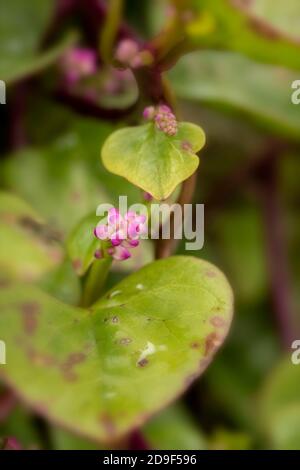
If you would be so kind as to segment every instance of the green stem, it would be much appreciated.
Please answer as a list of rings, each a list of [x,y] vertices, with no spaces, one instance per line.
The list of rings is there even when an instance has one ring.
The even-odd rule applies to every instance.
[[[112,257],[108,257],[103,259],[95,261],[91,267],[88,273],[84,284],[83,293],[81,301],[81,307],[88,307],[98,299],[101,295],[105,286],[106,281],[108,274],[112,261]]]
[[[108,3],[108,8],[106,20],[105,24],[101,32],[100,37],[100,41],[99,45],[101,57],[104,62],[108,64],[112,62],[113,56],[113,50],[115,42],[116,37],[122,17],[123,9],[123,0],[110,0]]]

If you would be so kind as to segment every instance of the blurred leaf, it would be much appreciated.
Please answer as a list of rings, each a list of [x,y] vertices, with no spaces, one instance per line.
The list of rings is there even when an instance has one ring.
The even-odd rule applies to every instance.
[[[280,362],[275,369],[267,379],[265,386],[259,400],[260,420],[260,425],[267,435],[273,448],[286,450],[291,449],[300,450],[300,429],[299,425],[300,421],[300,367],[293,364],[290,357]]]
[[[261,397],[261,411],[263,415],[264,422],[268,422],[272,416],[289,406],[300,404],[300,367],[295,366],[292,362],[291,358],[287,358],[278,365],[267,379],[267,381]]]
[[[266,294],[268,283],[264,246],[264,237],[261,220],[257,209],[247,208],[245,205],[238,209],[224,212],[224,214],[215,218],[214,225],[216,237],[218,238],[218,248],[223,265],[230,278],[238,298],[245,302],[255,302],[260,300]]]
[[[269,22],[280,30],[299,38],[300,36],[300,4],[298,0],[287,0],[289,1],[281,0],[251,0],[248,5],[249,11],[255,13],[256,16]]]
[[[241,0],[219,0],[217,3],[210,0],[191,0],[198,15],[192,22],[187,25],[187,34],[192,47],[219,49],[230,50],[241,53],[261,62],[276,64],[300,70],[300,40],[286,34],[283,34],[268,22],[249,13]],[[289,4],[284,2],[285,7],[288,8]]]
[[[53,449],[58,450],[98,450],[102,448],[87,439],[84,439],[62,429],[57,427],[51,427],[51,438],[53,446]]]
[[[8,84],[40,70],[52,64],[64,51],[68,47],[74,42],[75,36],[72,34],[50,49],[43,51],[39,51],[41,40],[45,32],[53,13],[55,4],[50,0],[25,0],[11,0],[8,6],[5,1],[0,3],[0,77]]]
[[[182,58],[170,74],[171,81],[177,94],[182,98],[217,107],[222,110],[233,112],[244,115],[254,123],[274,133],[300,140],[300,116],[299,109],[291,104],[291,84],[297,77],[297,73],[283,68],[260,64],[234,53],[211,51],[193,52]]]
[[[94,254],[99,247],[100,243],[93,233],[95,228],[99,222],[99,216],[96,216],[94,213],[84,218],[75,228],[72,232],[67,242],[67,249],[71,260],[78,275],[83,275],[91,265],[95,259]]]
[[[17,440],[21,442],[24,448],[31,449],[40,449],[42,445],[41,438],[39,435],[34,417],[28,412],[25,408],[18,404],[4,423],[0,425],[0,436],[5,437],[14,436]]]
[[[259,412],[256,401],[256,395],[258,389],[278,360],[281,353],[279,341],[274,332],[274,327],[270,325],[270,312],[268,306],[261,304],[236,304],[236,309],[238,313],[235,317],[229,340],[223,350],[223,354],[214,362],[205,375],[205,381],[208,386],[207,397],[208,417],[216,413],[216,426],[220,425],[219,415],[223,414],[226,419],[255,436],[259,431]]]
[[[153,413],[158,411],[178,395],[198,376],[205,370],[225,338],[231,322],[233,302],[231,289],[222,273],[209,263],[188,257],[172,257],[151,264],[128,277],[88,310],[67,306],[32,286],[13,286],[0,290],[0,326],[1,334],[11,352],[7,365],[0,372],[36,411],[79,433],[98,440],[112,440],[144,423]],[[153,387],[154,382],[159,380],[159,387]]]
[[[0,278],[4,279],[35,280],[61,262],[62,258],[62,252],[58,244],[55,239],[55,234],[50,227],[46,226],[31,208],[24,202],[14,195],[0,191],[0,269],[1,271]]]
[[[98,204],[106,202],[118,205],[119,195],[128,196],[128,205],[141,201],[141,191],[125,180],[108,172],[99,161],[99,150],[108,134],[112,131],[112,126],[108,123],[91,119],[80,119],[69,116],[70,127],[52,143],[46,147],[26,149],[4,160],[1,177],[5,185],[12,189],[25,199],[57,229],[61,231],[63,235],[68,235],[79,221],[97,208]]]
[[[203,130],[198,126],[188,123],[180,123],[177,134],[172,137],[157,129],[152,122],[141,126],[120,129],[111,134],[104,144],[102,150],[102,159],[105,166],[108,170],[123,177],[152,195],[157,200],[166,199],[174,190],[176,186],[193,174],[198,167],[199,159],[195,154],[205,145],[205,136]]]
[[[67,234],[81,218],[97,208],[99,203],[106,202],[109,197],[104,184],[106,172],[101,167],[99,160],[99,148],[111,129],[110,125],[94,120],[78,120],[73,123],[70,130],[47,147],[39,149],[26,149],[9,158],[4,162],[3,179],[5,184],[16,191],[27,200],[57,228]],[[117,190],[116,184],[113,190]]]
[[[300,450],[300,400],[299,404],[295,406],[286,407],[273,418],[270,426],[270,437],[272,441],[272,447],[277,450]]]
[[[46,274],[39,282],[39,286],[45,291],[51,295],[64,302],[73,305],[78,305],[81,295],[81,289],[80,282],[76,274],[70,261],[66,259],[63,263],[54,270]]]
[[[158,416],[154,418],[143,428],[143,432],[152,449],[163,450],[204,450],[206,447],[205,437],[184,406],[178,404],[172,406],[161,412]]]
[[[211,439],[210,446],[210,450],[249,450],[251,447],[251,437],[245,433],[229,431],[224,429],[217,429],[214,433]]]

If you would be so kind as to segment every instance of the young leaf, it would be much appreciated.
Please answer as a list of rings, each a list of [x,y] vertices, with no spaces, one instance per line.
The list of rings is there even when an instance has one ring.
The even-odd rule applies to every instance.
[[[141,425],[153,414],[173,400],[188,387],[190,383],[203,373],[227,335],[232,316],[233,302],[231,289],[224,275],[210,263],[187,257],[173,257],[150,264],[124,280],[87,311],[63,304],[32,286],[13,286],[0,290],[0,331],[10,353],[6,366],[0,369],[1,377],[17,391],[27,403],[40,413],[74,431],[100,441],[113,440]]]
[[[55,239],[56,235],[49,227],[45,225],[32,209],[23,201],[11,194],[0,191],[0,278],[4,279],[35,280],[59,264],[62,259],[62,252],[58,244]]]
[[[196,154],[205,144],[205,134],[199,126],[189,123],[179,123],[177,135],[170,136],[157,129],[152,122],[141,126],[125,128],[116,131],[108,137],[102,148],[102,160],[105,167],[110,171],[125,178],[151,195],[158,200],[166,199],[172,193],[176,186],[193,174],[199,165],[199,160]]]
[[[96,250],[99,248],[99,240],[94,235],[94,229],[99,222],[100,218],[94,214],[91,214],[86,217],[75,227],[67,241],[67,249],[74,268],[77,274],[81,276],[86,272],[95,259],[94,255]]]

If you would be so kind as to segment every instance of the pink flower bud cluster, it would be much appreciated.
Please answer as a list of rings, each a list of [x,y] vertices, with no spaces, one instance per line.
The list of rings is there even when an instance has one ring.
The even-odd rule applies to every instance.
[[[150,106],[145,108],[143,113],[143,117],[148,120],[154,120],[156,127],[167,135],[172,136],[176,135],[178,130],[177,121],[175,116],[170,108],[166,105],[160,105],[156,107]]]
[[[98,224],[94,231],[95,235],[99,240],[110,243],[106,249],[106,253],[114,259],[120,261],[125,260],[131,257],[130,249],[139,246],[139,238],[143,235],[147,233],[147,217],[144,215],[140,215],[132,211],[127,212],[123,218],[118,209],[113,208],[108,212],[107,223],[105,224]],[[103,248],[95,253],[95,258],[102,258],[104,255]]]
[[[60,62],[60,65],[65,77],[67,82],[71,85],[76,83],[82,78],[87,77],[96,73],[97,69],[97,58],[96,54],[93,50],[86,48],[72,48],[67,51],[62,58]]]
[[[150,65],[153,61],[153,57],[150,51],[146,50],[141,50],[137,42],[131,39],[124,39],[119,42],[115,54],[115,58],[118,62],[124,66],[133,68],[134,69],[148,65]]]

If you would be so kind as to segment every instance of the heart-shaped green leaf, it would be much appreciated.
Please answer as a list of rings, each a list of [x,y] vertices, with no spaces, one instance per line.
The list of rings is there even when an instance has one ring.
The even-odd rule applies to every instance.
[[[102,149],[102,160],[106,168],[113,173],[124,177],[137,186],[148,192],[157,200],[162,200],[167,198],[179,184],[195,172],[199,164],[199,160],[196,154],[205,144],[205,134],[199,126],[189,123],[179,123],[176,136],[169,136],[157,129],[153,123],[150,123],[136,127],[124,128],[115,132],[108,137]]]
[[[53,268],[62,261],[62,252],[56,240],[56,235],[51,228],[42,223],[41,219],[37,215],[24,201],[9,193],[1,192],[0,195],[0,278],[5,279],[34,280]]]
[[[89,310],[67,306],[32,286],[11,286],[0,291],[0,325],[1,337],[7,344],[7,365],[0,368],[0,373],[4,380],[17,390],[24,400],[43,415],[73,430],[100,441],[113,440],[143,423],[154,413],[169,403],[205,370],[225,338],[231,322],[233,305],[232,292],[224,275],[216,268],[207,262],[188,257],[173,257],[150,264],[125,279]]]

